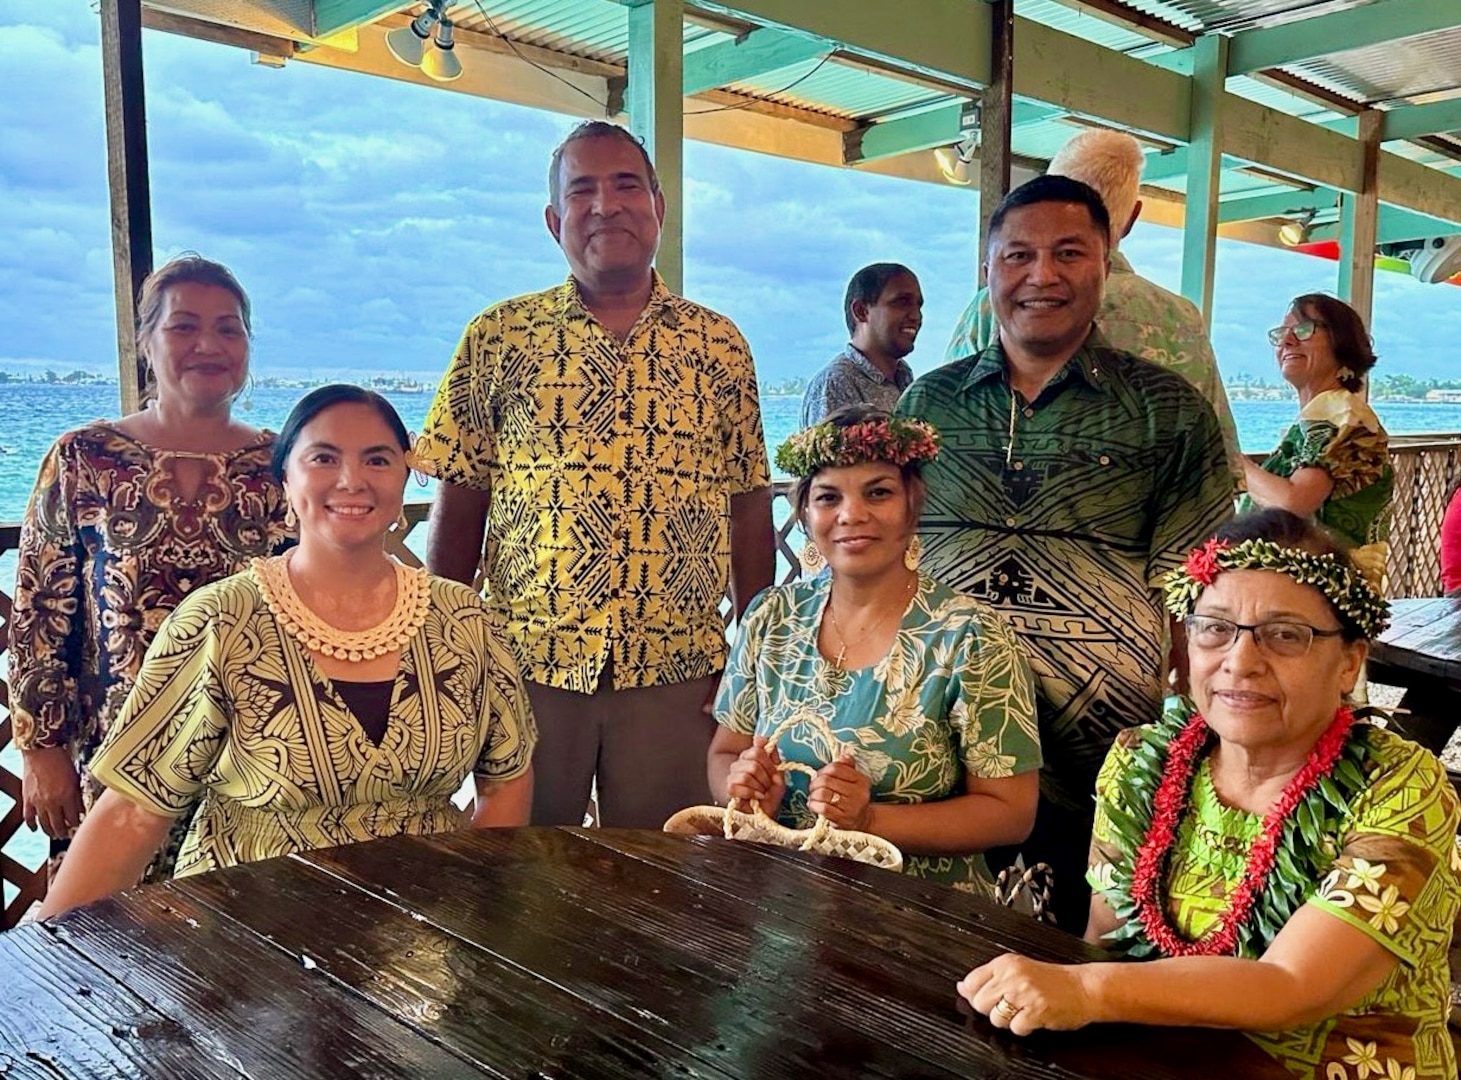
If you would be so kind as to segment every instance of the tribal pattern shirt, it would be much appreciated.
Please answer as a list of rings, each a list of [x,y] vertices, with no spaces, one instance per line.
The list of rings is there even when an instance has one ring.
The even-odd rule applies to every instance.
[[[581,693],[593,693],[611,656],[614,688],[661,685],[703,678],[723,669],[727,648],[720,606],[729,582],[730,497],[770,486],[756,381],[751,352],[731,320],[669,292],[656,274],[648,305],[624,341],[614,336],[583,307],[575,282],[499,303],[470,322],[430,409],[416,449],[426,469],[443,481],[491,492],[484,565],[488,600],[503,613],[526,680]]]
[[[933,423],[943,433],[944,451],[924,469],[928,498],[921,525],[927,572],[1004,614],[1025,647],[1036,678],[1046,797],[1073,810],[1088,809],[1095,776],[1115,734],[1135,721],[1153,722],[1159,713],[1167,618],[1160,599],[1159,579],[1232,513],[1233,485],[1216,420],[1206,402],[1180,376],[1105,347],[1093,336],[1031,403],[1012,392],[1006,378],[1006,358],[1000,345],[919,378],[900,399],[898,413]]]

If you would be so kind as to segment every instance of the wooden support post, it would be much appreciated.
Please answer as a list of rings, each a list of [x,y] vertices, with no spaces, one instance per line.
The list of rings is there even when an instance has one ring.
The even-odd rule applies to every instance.
[[[1194,46],[1194,70],[1192,79],[1181,285],[1181,293],[1199,307],[1205,320],[1211,325],[1214,262],[1219,212],[1220,177],[1222,164],[1223,124],[1222,106],[1230,40],[1223,35],[1209,34],[1198,38]]]
[[[683,288],[683,0],[651,0],[629,10],[629,36],[627,101],[631,129],[643,140],[657,172],[666,205],[656,266],[671,291],[680,292]]]
[[[137,298],[142,282],[152,269],[152,233],[145,119],[141,0],[101,0],[100,7],[106,129],[121,407],[124,415],[140,406],[140,388],[145,384],[145,363],[135,349]]]
[[[1379,219],[1378,174],[1380,147],[1386,113],[1380,110],[1368,109],[1359,114],[1358,138],[1363,165],[1361,191],[1343,194],[1341,206],[1341,256],[1338,268],[1337,291],[1358,313],[1368,328],[1372,317],[1375,249]]]
[[[988,244],[989,222],[999,202],[1009,190],[1011,175],[1011,127],[1013,108],[1014,0],[993,0],[989,5],[991,12],[991,80],[981,95],[981,110],[978,261],[978,282],[983,285],[985,277],[985,253]]]

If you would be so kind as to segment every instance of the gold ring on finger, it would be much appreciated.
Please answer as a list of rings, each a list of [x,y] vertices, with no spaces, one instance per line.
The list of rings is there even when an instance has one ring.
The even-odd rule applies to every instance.
[[[1012,1021],[1017,1014],[1022,1011],[1022,1007],[1014,1005],[1006,997],[1001,997],[993,1008],[992,1013],[999,1016],[1007,1022]]]

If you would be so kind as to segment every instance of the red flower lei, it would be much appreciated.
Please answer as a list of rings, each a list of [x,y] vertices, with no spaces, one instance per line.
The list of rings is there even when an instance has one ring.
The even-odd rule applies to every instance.
[[[1166,765],[1153,800],[1153,818],[1134,862],[1131,897],[1146,937],[1166,956],[1231,955],[1235,952],[1239,929],[1248,918],[1275,864],[1277,846],[1286,821],[1301,801],[1331,772],[1344,746],[1355,719],[1349,708],[1341,708],[1306,760],[1263,819],[1261,833],[1254,842],[1240,883],[1230,898],[1228,908],[1217,925],[1196,941],[1185,940],[1169,920],[1160,881],[1186,807],[1199,755],[1206,744],[1209,729],[1201,716],[1195,714],[1169,744]]]

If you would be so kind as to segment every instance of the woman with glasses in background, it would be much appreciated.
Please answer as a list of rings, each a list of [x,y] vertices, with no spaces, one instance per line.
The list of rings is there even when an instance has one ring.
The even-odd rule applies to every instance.
[[[1456,836],[1459,803],[1442,766],[1428,750],[1357,719],[1346,705],[1371,639],[1385,626],[1388,606],[1324,529],[1280,509],[1237,517],[1167,579],[1167,605],[1186,625],[1193,702],[1170,707],[1158,724],[1122,732],[1101,769],[1088,876],[1094,890],[1086,938],[1143,963],[1047,964],[1008,953],[968,973],[957,989],[974,1007],[1016,1035],[1106,1021],[1239,1028],[1297,1076],[1333,1080],[1379,1077],[1451,1080],[1457,1071],[1447,1023],[1451,995],[1447,954],[1461,898]]]
[[[1345,302],[1321,293],[1296,297],[1281,325],[1267,332],[1283,376],[1298,392],[1300,416],[1261,467],[1244,458],[1244,477],[1248,492],[1240,504],[1240,511],[1259,506],[1283,508],[1301,516],[1311,516],[1355,546],[1351,556],[1370,580],[1380,584],[1386,561],[1393,473],[1389,459],[1387,434],[1362,392],[1365,376],[1377,360],[1362,318]]]

